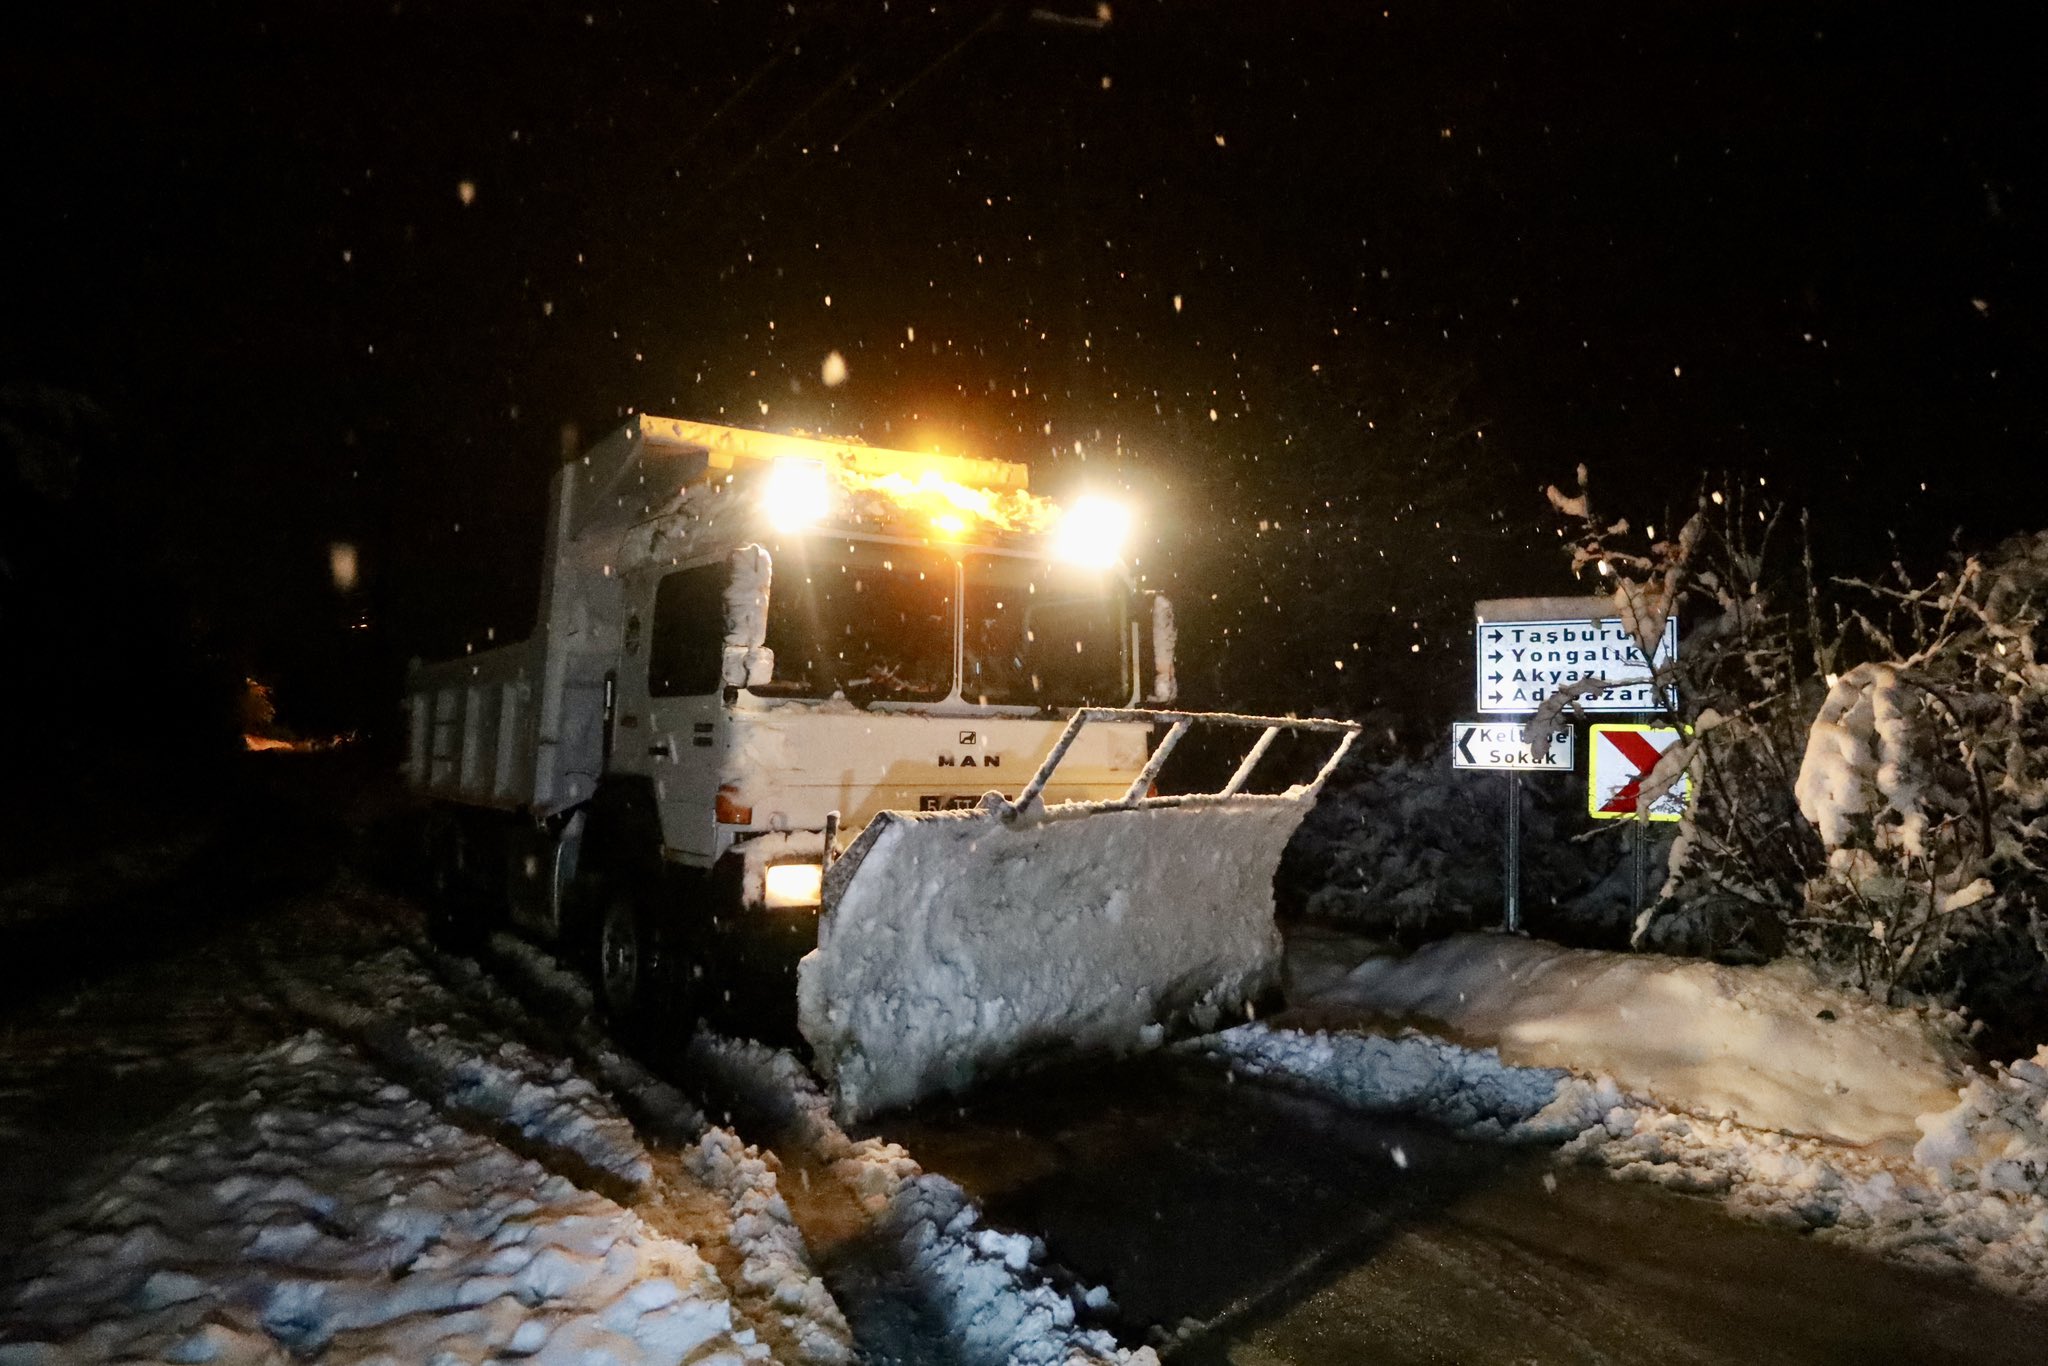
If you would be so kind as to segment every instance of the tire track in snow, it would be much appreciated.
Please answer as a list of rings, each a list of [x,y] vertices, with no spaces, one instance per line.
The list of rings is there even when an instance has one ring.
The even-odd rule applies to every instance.
[[[790,1052],[747,1041],[698,1036],[684,1055],[703,1102],[743,1131],[759,1134],[779,1165],[805,1231],[855,1323],[858,1348],[868,1361],[1019,1366],[1085,1366],[1086,1362],[1157,1362],[1149,1347],[1127,1352],[1108,1332],[1081,1326],[1076,1302],[1092,1310],[1108,1304],[1103,1290],[1061,1289],[1041,1264],[1045,1249],[1032,1238],[989,1228],[957,1184],[922,1170],[902,1147],[878,1139],[852,1140],[832,1117],[830,1102],[811,1073]],[[496,935],[491,942],[491,963],[532,1010],[574,1014],[592,1009],[589,987],[542,951],[511,936]]]
[[[612,1040],[593,1023],[595,1003],[587,983],[537,947],[501,933],[486,946],[489,971],[466,960],[432,959],[446,970],[460,972],[515,1017],[558,1031],[565,1047],[621,1098],[639,1103],[644,1121],[685,1146],[690,1174],[726,1194],[732,1213],[732,1241],[742,1258],[733,1282],[744,1298],[791,1337],[807,1360],[828,1363],[852,1359],[852,1334],[841,1309],[815,1268],[811,1251],[781,1188],[785,1172],[775,1151],[748,1145],[732,1128],[713,1125],[679,1090],[615,1047]]]
[[[782,1358],[831,1366],[851,1360],[850,1335],[838,1307],[810,1266],[808,1253],[777,1188],[777,1170],[729,1132],[712,1127],[680,1093],[616,1052],[588,1020],[564,1013],[560,996],[536,1009],[470,962],[440,956],[413,935],[403,944],[321,975],[347,990],[346,996],[297,976],[270,972],[272,990],[295,1011],[351,1038],[449,1115],[570,1180],[637,1211],[661,1232],[696,1244],[717,1269],[742,1317]],[[624,1109],[665,1142],[650,1151]],[[570,1066],[572,1057],[613,1092],[603,1095]]]
[[[833,1119],[830,1101],[811,1074],[788,1052],[749,1041],[700,1036],[691,1044],[688,1061],[790,1154],[835,1247],[840,1286],[861,1328],[860,1345],[874,1358],[891,1362],[944,1362],[986,1366],[1084,1366],[1089,1363],[1158,1363],[1153,1348],[1124,1349],[1108,1331],[1081,1325],[1081,1313],[1108,1305],[1105,1290],[1058,1286],[1044,1265],[1045,1248],[1036,1238],[990,1228],[957,1183],[923,1170],[903,1147],[877,1138],[854,1140]],[[811,1185],[813,1172],[830,1188],[821,1192]]]
[[[656,1235],[633,1211],[554,1175],[456,1123],[343,1040],[314,1029],[237,1059],[240,1066],[121,1148],[107,1178],[71,1195],[39,1229],[20,1279],[0,1289],[0,1360],[50,1363],[110,1360],[279,1361],[291,1356],[388,1361],[539,1359],[659,1363],[760,1360],[769,1352],[734,1314],[727,1290],[690,1244]]]

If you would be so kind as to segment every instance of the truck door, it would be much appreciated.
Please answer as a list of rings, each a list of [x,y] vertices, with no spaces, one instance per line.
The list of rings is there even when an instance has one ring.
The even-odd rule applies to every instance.
[[[628,621],[613,749],[613,772],[642,772],[651,779],[659,806],[664,845],[694,863],[708,864],[715,852],[715,803],[725,736],[722,665],[726,630],[725,600],[729,566],[722,562],[662,574],[643,606],[640,626]]]

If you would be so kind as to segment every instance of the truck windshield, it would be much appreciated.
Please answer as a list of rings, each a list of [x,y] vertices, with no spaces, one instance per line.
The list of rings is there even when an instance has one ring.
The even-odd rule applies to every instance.
[[[970,702],[1058,707],[1124,704],[1131,690],[1124,660],[1126,635],[1125,599],[1115,575],[1023,558],[969,553],[965,559],[965,606],[962,696]]]
[[[804,537],[769,542],[773,568],[765,644],[774,652],[773,681],[753,689],[765,696],[827,698],[842,692],[850,701],[940,701],[952,693],[955,563],[945,551],[828,537]]]

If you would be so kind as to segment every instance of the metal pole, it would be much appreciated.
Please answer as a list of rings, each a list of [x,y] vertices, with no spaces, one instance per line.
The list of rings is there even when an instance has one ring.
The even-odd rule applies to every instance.
[[[1646,841],[1645,834],[1647,819],[1639,803],[1638,810],[1632,819],[1632,900],[1630,910],[1631,918],[1642,913],[1645,894],[1646,866]]]
[[[1506,892],[1504,926],[1508,933],[1518,933],[1520,928],[1521,826],[1521,773],[1511,769],[1508,776],[1507,811],[1507,833],[1505,857]]]

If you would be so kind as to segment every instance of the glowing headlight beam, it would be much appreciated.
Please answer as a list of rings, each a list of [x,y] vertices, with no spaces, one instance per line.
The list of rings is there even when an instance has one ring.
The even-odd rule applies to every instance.
[[[1054,533],[1053,550],[1056,557],[1065,562],[1093,568],[1110,568],[1120,560],[1130,528],[1130,512],[1123,504],[1089,494],[1077,499],[1064,513]]]
[[[771,864],[764,871],[764,899],[767,907],[773,909],[788,909],[820,906],[822,886],[822,865],[814,863]]]
[[[765,507],[770,521],[780,531],[797,531],[826,519],[831,507],[831,481],[829,472],[822,461],[792,457],[781,457],[774,460],[765,491]]]

